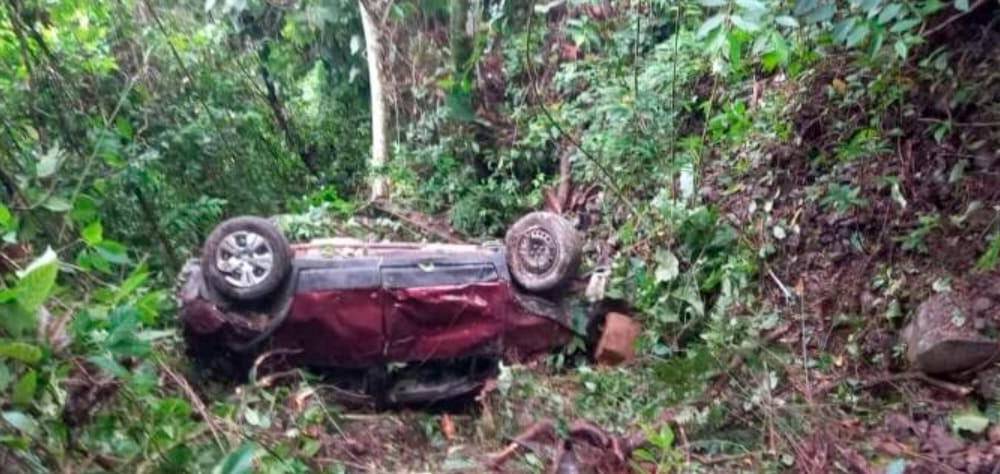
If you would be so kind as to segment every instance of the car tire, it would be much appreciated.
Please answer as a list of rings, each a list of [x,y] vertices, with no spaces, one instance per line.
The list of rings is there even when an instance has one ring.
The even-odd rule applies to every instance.
[[[227,220],[218,225],[207,238],[203,247],[201,260],[202,272],[208,285],[221,294],[235,301],[244,302],[258,300],[274,292],[284,281],[291,269],[292,252],[289,243],[280,230],[270,221],[261,217],[243,216]]]
[[[580,263],[582,244],[582,238],[571,223],[560,215],[549,212],[533,212],[519,219],[508,231],[505,238],[508,265],[512,276],[519,285],[529,291],[547,291],[563,285],[573,277]]]

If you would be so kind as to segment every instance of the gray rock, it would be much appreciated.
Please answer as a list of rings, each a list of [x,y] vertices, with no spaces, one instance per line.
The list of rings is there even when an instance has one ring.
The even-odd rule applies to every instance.
[[[968,370],[984,364],[1000,350],[1000,345],[994,340],[984,337],[975,330],[970,309],[966,304],[950,292],[933,295],[919,306],[916,314],[904,329],[902,336],[907,345],[907,357],[912,367],[931,375],[951,374]]]

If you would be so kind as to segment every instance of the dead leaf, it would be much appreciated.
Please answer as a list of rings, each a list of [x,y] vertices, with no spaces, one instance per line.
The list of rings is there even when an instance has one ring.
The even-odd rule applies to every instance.
[[[315,390],[310,387],[306,387],[299,391],[293,396],[291,406],[293,413],[301,413],[306,406],[307,401],[311,396],[315,394]]]
[[[883,440],[885,441],[880,441],[875,444],[875,448],[880,452],[889,456],[899,456],[906,452],[906,448],[903,444],[893,440]]]
[[[846,93],[847,89],[847,83],[842,80],[838,78],[834,78],[831,84],[834,89],[840,94]]]
[[[963,449],[964,443],[960,440],[950,435],[945,428],[939,425],[932,425],[928,431],[925,441],[925,446],[933,452],[943,456],[949,455]]]
[[[454,439],[456,435],[456,429],[453,420],[449,414],[444,414],[441,420],[441,428],[444,435],[446,439],[450,441]]]

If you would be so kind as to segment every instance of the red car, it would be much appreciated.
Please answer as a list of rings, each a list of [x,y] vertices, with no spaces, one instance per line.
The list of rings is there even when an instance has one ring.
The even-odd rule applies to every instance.
[[[581,238],[571,224],[559,215],[535,211],[512,225],[503,244],[470,245],[398,243],[371,243],[335,237],[291,246],[272,221],[256,217],[238,217],[221,223],[207,238],[200,260],[192,260],[185,268],[180,296],[183,330],[190,354],[210,366],[236,368],[244,375],[256,356],[329,372],[347,398],[385,403],[430,402],[473,392],[496,370],[498,360],[517,361],[546,353],[569,342],[575,333],[568,312],[550,296],[573,277],[580,260]]]

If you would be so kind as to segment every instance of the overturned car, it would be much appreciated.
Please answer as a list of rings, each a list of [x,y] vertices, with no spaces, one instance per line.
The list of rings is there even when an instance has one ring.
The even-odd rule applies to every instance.
[[[573,339],[574,329],[568,310],[553,297],[572,279],[580,261],[581,238],[570,222],[555,213],[534,212],[520,219],[509,229],[504,242],[481,244],[370,243],[348,238],[323,239],[291,245],[271,221],[257,217],[237,217],[219,224],[206,240],[201,257],[186,264],[180,292],[181,320],[189,354],[210,369],[245,374],[257,358],[328,372],[343,398],[385,404],[432,402],[475,392],[495,372],[499,361],[519,361],[552,351]]]

